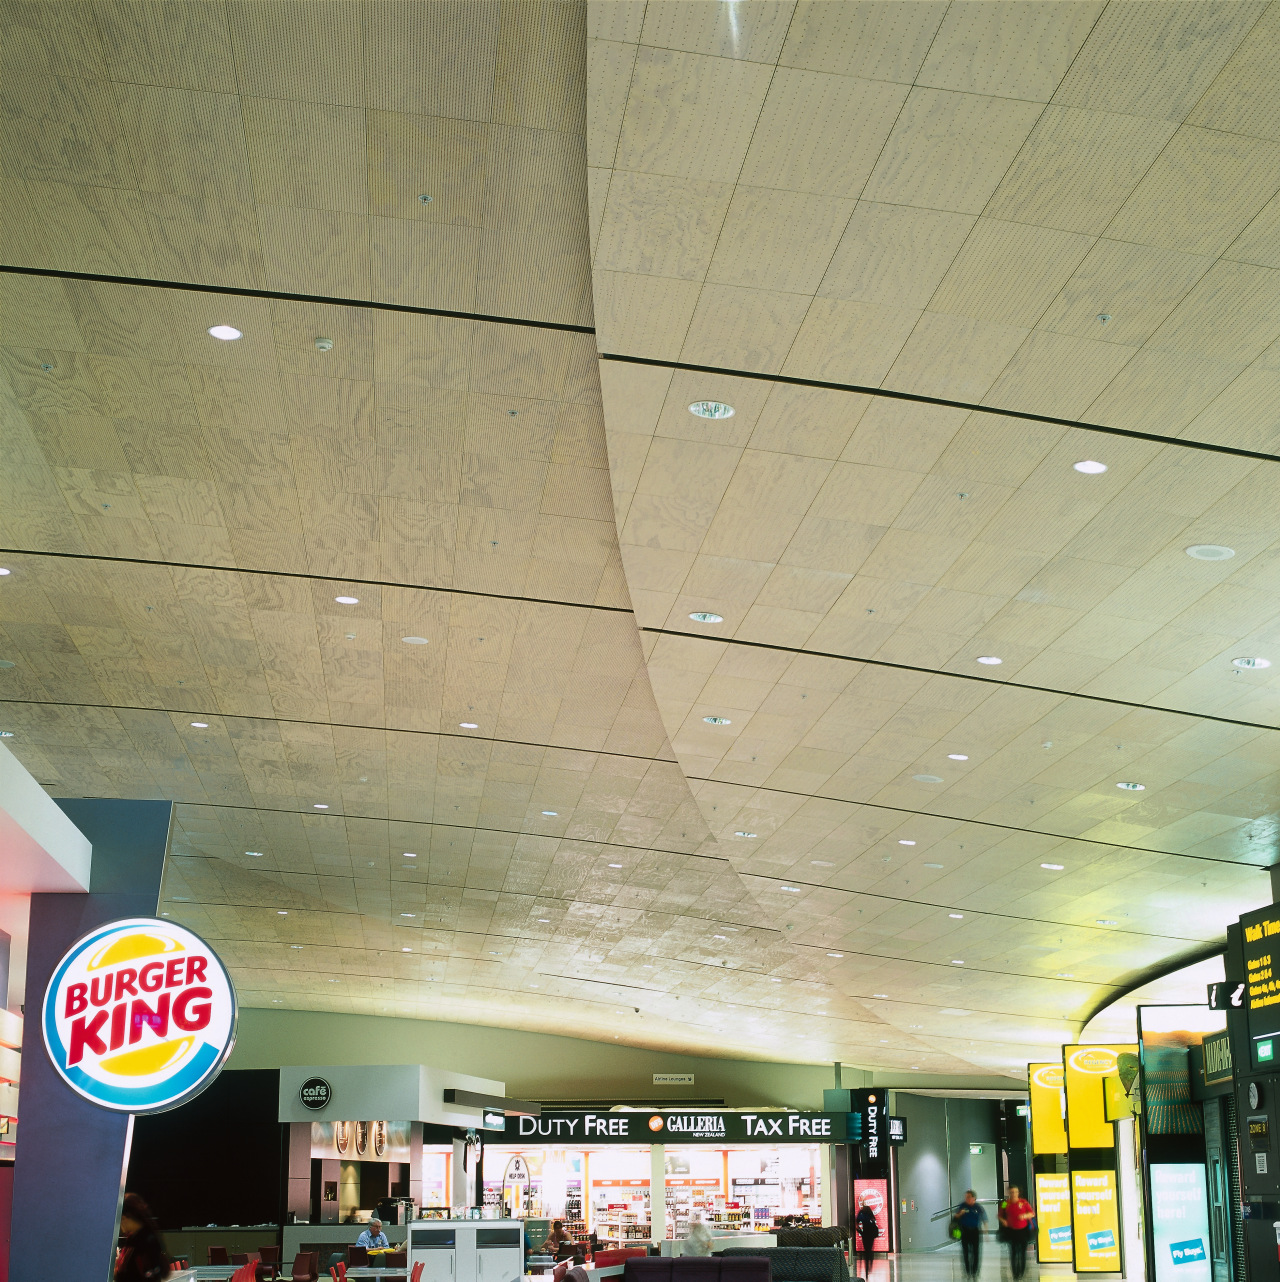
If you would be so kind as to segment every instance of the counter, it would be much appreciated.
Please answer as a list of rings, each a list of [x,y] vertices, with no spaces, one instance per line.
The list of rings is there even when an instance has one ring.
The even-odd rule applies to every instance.
[[[225,1247],[228,1253],[254,1253],[264,1246],[280,1246],[280,1225],[273,1223],[260,1225],[240,1226],[187,1226],[177,1230],[162,1230],[167,1252],[173,1258],[185,1258],[194,1266],[206,1266],[208,1259],[207,1248],[212,1245]]]

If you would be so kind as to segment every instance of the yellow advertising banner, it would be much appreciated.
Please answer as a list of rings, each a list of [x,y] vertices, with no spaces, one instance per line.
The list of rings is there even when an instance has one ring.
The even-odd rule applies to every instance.
[[[1032,1154],[1062,1154],[1067,1152],[1067,1139],[1063,1114],[1063,1091],[1064,1070],[1063,1063],[1029,1064],[1029,1098],[1031,1113]]]
[[[1035,1174],[1035,1199],[1037,1230],[1037,1256],[1041,1263],[1072,1263],[1072,1226],[1069,1178],[1068,1174]]]
[[[1070,1148],[1113,1148],[1115,1141],[1114,1125],[1106,1118],[1104,1078],[1118,1075],[1120,1055],[1136,1056],[1137,1045],[1104,1046],[1064,1046],[1064,1084],[1067,1113],[1066,1126]]]
[[[1071,1175],[1073,1224],[1074,1268],[1077,1273],[1096,1272],[1119,1272],[1121,1268],[1119,1222],[1116,1177],[1113,1171],[1073,1171]]]

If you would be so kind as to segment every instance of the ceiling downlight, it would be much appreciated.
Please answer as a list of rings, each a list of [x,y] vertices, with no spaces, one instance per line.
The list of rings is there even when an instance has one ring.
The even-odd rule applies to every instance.
[[[688,407],[690,413],[697,417],[709,419],[725,419],[731,417],[736,413],[734,407],[719,401],[706,400],[692,402]]]

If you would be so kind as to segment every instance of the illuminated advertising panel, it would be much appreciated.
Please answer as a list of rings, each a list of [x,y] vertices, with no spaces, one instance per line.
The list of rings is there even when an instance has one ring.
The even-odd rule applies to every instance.
[[[1113,1148],[1115,1141],[1114,1125],[1106,1117],[1104,1078],[1120,1073],[1120,1056],[1128,1056],[1136,1069],[1137,1046],[1133,1045],[1111,1046],[1092,1046],[1069,1046],[1064,1048],[1064,1084],[1067,1114],[1067,1133],[1071,1149],[1094,1149]]]
[[[1205,1167],[1201,1163],[1178,1164],[1153,1164],[1150,1168],[1151,1206],[1156,1282],[1212,1282],[1209,1248],[1208,1197]]]
[[[1072,1228],[1069,1178],[1067,1174],[1042,1174],[1035,1174],[1035,1197],[1037,1236],[1037,1255],[1041,1263],[1072,1263]]]
[[[1064,1069],[1062,1063],[1029,1064],[1029,1094],[1031,1113],[1032,1152],[1036,1155],[1066,1153],[1067,1139],[1063,1114],[1063,1089]]]
[[[876,1248],[885,1251],[889,1249],[889,1231],[888,1220],[889,1206],[888,1181],[883,1179],[854,1179],[854,1203],[855,1211],[865,1205],[869,1206],[875,1216],[878,1233],[875,1243]]]
[[[1072,1171],[1071,1176],[1073,1222],[1074,1268],[1077,1273],[1121,1271],[1120,1239],[1116,1176],[1113,1171]]]

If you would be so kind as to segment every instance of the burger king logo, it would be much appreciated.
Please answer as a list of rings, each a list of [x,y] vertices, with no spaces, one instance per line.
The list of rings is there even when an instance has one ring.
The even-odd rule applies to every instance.
[[[1115,1073],[1117,1069],[1117,1052],[1110,1048],[1101,1046],[1079,1048],[1070,1054],[1067,1061],[1071,1068],[1082,1073],[1105,1075]]]
[[[42,1028],[47,1053],[59,1074],[73,1090],[100,1106],[115,1111],[146,1115],[172,1108],[204,1089],[220,1070],[234,1044],[238,1005],[233,985],[219,958],[203,940],[185,928],[150,917],[121,920],[91,932],[72,946],[55,969],[43,999]]]

